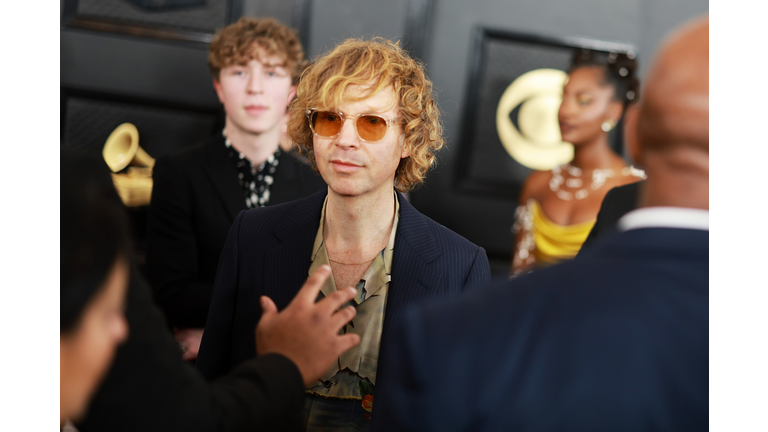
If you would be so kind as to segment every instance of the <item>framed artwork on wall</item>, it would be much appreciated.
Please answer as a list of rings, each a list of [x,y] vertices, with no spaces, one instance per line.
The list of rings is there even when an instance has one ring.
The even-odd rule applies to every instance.
[[[216,30],[238,19],[242,15],[243,0],[63,0],[62,24],[68,27],[126,34],[130,35],[180,41],[188,41],[208,44],[212,39]]]
[[[632,44],[577,37],[553,37],[480,27],[473,32],[474,44],[464,105],[464,113],[459,134],[459,161],[457,165],[456,186],[460,192],[516,201],[527,176],[534,170],[548,170],[571,160],[573,153],[572,145],[561,140],[557,118],[566,71],[575,50],[590,50],[603,52],[609,56],[623,54],[635,58],[637,50]],[[619,124],[610,135],[611,145],[618,154],[624,154]]]

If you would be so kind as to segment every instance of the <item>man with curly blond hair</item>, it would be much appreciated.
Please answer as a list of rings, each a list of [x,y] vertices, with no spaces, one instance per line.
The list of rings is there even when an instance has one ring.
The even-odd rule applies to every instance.
[[[192,360],[196,357],[207,317],[216,269],[230,226],[241,210],[286,202],[307,196],[325,188],[324,182],[298,156],[279,147],[287,106],[306,63],[301,45],[295,32],[272,19],[243,18],[219,31],[209,46],[208,65],[213,78],[213,85],[226,114],[224,127],[199,145],[175,154],[160,158],[154,168],[154,189],[150,207],[146,259],[148,277],[155,291],[155,298],[166,314],[169,326],[173,328],[185,359]]]
[[[456,295],[490,279],[490,267],[484,250],[419,213],[400,194],[420,184],[435,161],[435,153],[443,144],[439,112],[422,65],[391,41],[378,38],[370,41],[349,39],[320,58],[302,74],[295,99],[289,107],[288,132],[329,186],[327,190],[291,203],[241,213],[235,221],[221,259],[209,317],[197,365],[210,379],[221,375],[262,350],[254,344],[252,333],[262,310],[282,309],[289,303],[307,277],[323,266],[330,266],[332,274],[321,289],[324,297],[344,287],[355,287],[357,295],[349,304],[356,309],[356,315],[342,331],[359,335],[362,343],[341,355],[336,363],[321,379],[307,387],[306,418],[308,430],[366,430],[370,421],[374,391],[380,382],[387,379],[387,365],[379,363],[380,354],[399,341],[388,338],[388,330],[409,305],[429,303]]]

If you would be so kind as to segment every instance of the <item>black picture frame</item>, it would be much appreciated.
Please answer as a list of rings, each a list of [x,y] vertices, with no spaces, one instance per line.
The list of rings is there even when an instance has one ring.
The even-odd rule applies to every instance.
[[[510,200],[517,201],[524,179],[532,170],[515,162],[515,169],[522,170],[518,175],[519,181],[479,179],[471,172],[473,158],[477,156],[477,144],[474,139],[477,131],[480,98],[486,66],[488,62],[488,47],[491,42],[498,42],[560,49],[571,52],[576,49],[586,49],[608,53],[627,54],[637,55],[638,51],[634,44],[581,37],[560,37],[518,32],[502,29],[478,26],[474,29],[468,78],[466,86],[462,118],[458,133],[459,137],[456,166],[453,186],[458,193],[496,198],[506,201]],[[612,146],[621,156],[623,148],[621,133],[612,133]],[[614,130],[621,131],[621,123]]]
[[[78,13],[79,0],[64,0],[62,11],[62,26],[72,28],[115,33],[140,37],[144,37],[174,41],[184,41],[208,45],[213,38],[214,32],[199,31],[171,26],[138,23],[85,15]],[[243,0],[228,0],[226,21],[222,26],[236,21],[242,15],[243,7]]]

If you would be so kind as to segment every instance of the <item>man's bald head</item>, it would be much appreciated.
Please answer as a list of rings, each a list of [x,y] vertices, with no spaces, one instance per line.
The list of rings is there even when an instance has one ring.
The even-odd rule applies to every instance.
[[[639,107],[627,116],[628,144],[634,158],[645,169],[648,176],[641,201],[644,206],[671,206],[708,208],[709,152],[709,31],[708,16],[694,20],[672,34],[662,46],[648,74]]]
[[[687,147],[692,146],[708,152],[709,142],[709,30],[708,17],[691,22],[670,36],[662,48],[649,72],[641,101],[638,129],[638,137],[642,151],[671,150],[676,147]]]

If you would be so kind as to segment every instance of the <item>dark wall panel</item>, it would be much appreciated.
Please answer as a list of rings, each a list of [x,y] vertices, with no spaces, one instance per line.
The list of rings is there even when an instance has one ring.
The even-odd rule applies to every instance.
[[[121,124],[127,122],[134,124],[139,132],[139,145],[151,156],[155,158],[180,150],[198,143],[215,132],[214,127],[217,123],[217,112],[201,112],[178,108],[159,107],[152,104],[104,100],[106,99],[71,95],[66,98],[62,147],[75,149],[92,154],[100,154],[107,138],[114,129]]]
[[[391,0],[387,1],[371,0],[356,0],[352,3],[348,0],[312,0],[311,11],[311,22],[309,32],[309,46],[306,50],[311,59],[330,49],[347,38],[354,37],[361,37],[380,36],[396,40],[402,38],[405,33],[406,28],[409,0]]]
[[[78,0],[76,14],[90,17],[122,21],[130,23],[169,26],[184,29],[201,31],[212,33],[227,23],[229,9],[228,0],[208,0],[186,1],[191,5],[184,6],[157,8],[142,8],[135,4],[155,4],[164,2],[150,1],[137,1],[133,3],[123,0]]]
[[[258,0],[245,0],[243,6],[243,16],[262,17],[272,17],[284,24],[293,27],[298,27],[298,23],[293,23],[296,4],[294,0],[272,0],[268,1]]]
[[[215,107],[219,105],[206,64],[207,53],[205,44],[156,40],[109,33],[64,28],[60,34],[61,55],[60,80],[63,87],[80,89],[188,104],[194,106]]]

